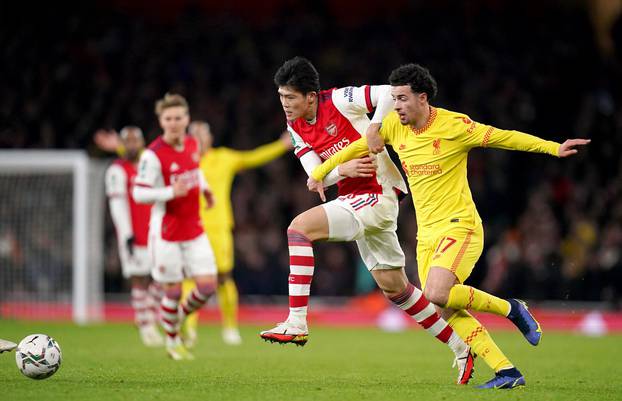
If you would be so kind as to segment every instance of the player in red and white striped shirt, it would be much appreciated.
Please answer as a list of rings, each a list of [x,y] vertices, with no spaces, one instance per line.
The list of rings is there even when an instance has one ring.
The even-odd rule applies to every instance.
[[[216,268],[213,252],[199,217],[199,196],[204,196],[210,208],[213,204],[213,195],[199,169],[199,149],[195,139],[186,134],[189,118],[188,104],[182,96],[168,94],[156,103],[156,111],[163,134],[151,143],[141,156],[134,194],[136,202],[155,203],[151,221],[149,245],[153,253],[155,264],[151,274],[155,280],[162,283],[165,294],[161,302],[161,323],[167,335],[166,346],[168,354],[175,360],[194,358],[183,345],[179,333],[180,323],[186,316],[202,307],[216,289]],[[196,288],[181,302],[181,283],[185,276],[195,279]]]
[[[324,181],[324,187],[337,183],[339,190],[339,198],[301,213],[291,223],[287,232],[290,255],[289,298],[290,313],[286,321],[269,330],[261,332],[261,337],[272,342],[305,344],[308,337],[306,316],[311,283],[315,266],[312,243],[319,240],[338,241],[356,241],[361,256],[368,269],[388,299],[407,313],[430,334],[449,346],[455,354],[459,371],[458,384],[467,384],[473,372],[473,357],[468,346],[438,314],[419,289],[409,282],[404,272],[405,258],[396,234],[399,205],[397,196],[408,193],[403,178],[385,151],[374,160],[368,157],[343,164],[331,172]],[[295,152],[308,175],[324,160],[361,137],[371,124],[367,114],[376,109],[372,122],[379,121],[393,108],[389,85],[350,87],[320,91],[319,74],[308,60],[297,57],[285,62],[275,74],[275,81],[295,148]]]
[[[142,131],[136,126],[127,126],[122,129],[119,136],[124,148],[124,156],[115,160],[106,171],[105,181],[106,185],[106,193],[109,198],[109,206],[113,222],[116,230],[120,261],[124,277],[129,279],[131,283],[131,301],[135,316],[135,322],[138,328],[143,343],[148,346],[160,346],[164,342],[156,323],[156,305],[160,302],[153,295],[159,291],[154,289],[150,274],[152,266],[152,260],[147,250],[149,223],[151,211],[151,205],[139,204],[135,202],[132,193],[137,170],[138,159],[144,148],[144,141]]]

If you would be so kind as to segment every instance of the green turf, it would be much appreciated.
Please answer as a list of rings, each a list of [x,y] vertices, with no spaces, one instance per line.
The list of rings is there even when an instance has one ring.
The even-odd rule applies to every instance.
[[[539,347],[529,346],[518,333],[510,332],[494,333],[498,343],[526,376],[527,387],[519,390],[476,390],[473,385],[459,387],[454,384],[455,370],[451,368],[451,352],[419,330],[393,334],[371,329],[355,329],[313,328],[309,342],[305,348],[264,343],[257,337],[258,327],[247,327],[243,329],[244,345],[230,348],[221,344],[218,326],[202,326],[195,361],[173,362],[165,356],[163,349],[150,350],[142,346],[132,326],[122,324],[81,327],[65,324],[23,323],[0,321],[0,338],[18,340],[28,334],[41,332],[56,337],[63,351],[63,364],[55,376],[41,382],[23,377],[16,368],[13,353],[0,355],[1,400],[165,400],[288,400],[491,400],[621,400],[622,396],[619,362],[622,358],[622,336],[591,338],[562,333],[546,333]],[[473,384],[478,384],[492,377],[492,372],[478,359]]]

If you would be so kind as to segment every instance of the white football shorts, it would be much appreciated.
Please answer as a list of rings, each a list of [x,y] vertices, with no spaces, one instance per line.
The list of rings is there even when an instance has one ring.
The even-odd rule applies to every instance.
[[[163,239],[159,236],[154,236],[153,247],[153,251],[154,265],[152,271],[152,276],[155,281],[166,283],[171,283],[180,282],[186,277],[188,278],[203,275],[217,275],[217,270],[213,251],[209,241],[207,235],[203,234],[191,240],[176,242],[170,242]]]
[[[405,267],[405,256],[396,234],[399,205],[397,197],[393,192],[388,194],[370,194],[341,196],[334,200],[322,205],[327,214],[329,226],[329,241],[342,242],[356,241],[362,259],[369,270],[380,269],[393,269]]]

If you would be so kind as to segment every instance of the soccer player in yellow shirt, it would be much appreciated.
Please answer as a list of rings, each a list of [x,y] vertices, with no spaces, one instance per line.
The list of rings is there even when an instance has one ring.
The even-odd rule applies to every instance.
[[[222,319],[222,335],[224,343],[236,345],[241,343],[237,320],[238,300],[238,292],[232,274],[234,263],[234,249],[233,238],[234,218],[230,199],[233,180],[237,173],[264,165],[279,157],[292,148],[292,143],[289,135],[286,131],[278,140],[249,151],[240,151],[225,147],[213,147],[213,136],[208,123],[203,121],[193,121],[189,127],[189,132],[199,141],[201,152],[200,168],[210,185],[215,198],[215,206],[209,209],[202,206],[200,211],[203,224],[214,251],[218,273],[218,287],[217,291]],[[195,313],[185,320],[183,330],[186,346],[192,346],[196,339],[196,328],[199,316]],[[194,286],[194,281],[186,280],[183,284],[183,293],[189,293]]]
[[[419,278],[426,297],[443,310],[442,315],[450,325],[495,372],[495,377],[479,388],[512,388],[526,384],[524,377],[499,349],[486,330],[467,310],[471,309],[504,316],[514,323],[532,345],[537,345],[541,337],[541,327],[521,300],[501,299],[476,288],[463,284],[470,275],[483,250],[483,233],[482,222],[473,201],[467,178],[467,159],[469,150],[475,147],[487,147],[543,153],[558,157],[566,157],[577,153],[576,146],[588,144],[588,139],[570,139],[561,144],[516,131],[504,130],[472,121],[467,115],[431,106],[429,102],[437,93],[436,82],[427,69],[415,64],[408,64],[397,68],[390,74],[391,94],[394,100],[394,111],[386,116],[383,121],[367,131],[367,135],[336,154],[315,169],[308,183],[309,189],[316,191],[325,199],[321,183],[324,176],[336,166],[348,160],[381,151],[386,143],[391,145],[398,155],[410,186],[418,224],[417,261]]]

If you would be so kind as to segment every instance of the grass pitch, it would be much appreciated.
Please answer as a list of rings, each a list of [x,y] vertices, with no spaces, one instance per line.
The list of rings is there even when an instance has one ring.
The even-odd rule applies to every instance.
[[[258,337],[259,327],[243,327],[244,344],[238,347],[224,346],[220,339],[220,329],[215,326],[200,326],[200,341],[194,351],[198,360],[177,362],[168,359],[163,349],[147,349],[140,344],[136,330],[129,324],[111,324],[83,327],[67,324],[0,321],[0,337],[17,342],[27,334],[42,333],[55,337],[62,348],[63,362],[59,371],[48,380],[36,381],[23,377],[16,368],[14,353],[0,355],[1,400],[148,400],[268,400],[272,401],[319,400],[536,400],[621,400],[622,396],[619,362],[622,358],[622,336],[588,338],[566,333],[545,332],[542,343],[533,348],[516,332],[492,333],[500,346],[525,375],[528,386],[515,390],[476,390],[475,385],[492,378],[492,371],[480,360],[476,361],[475,377],[467,388],[454,385],[456,370],[451,368],[452,356],[449,350],[419,329],[398,333],[385,333],[375,329],[351,329],[312,327],[309,343],[304,348],[265,343]]]

